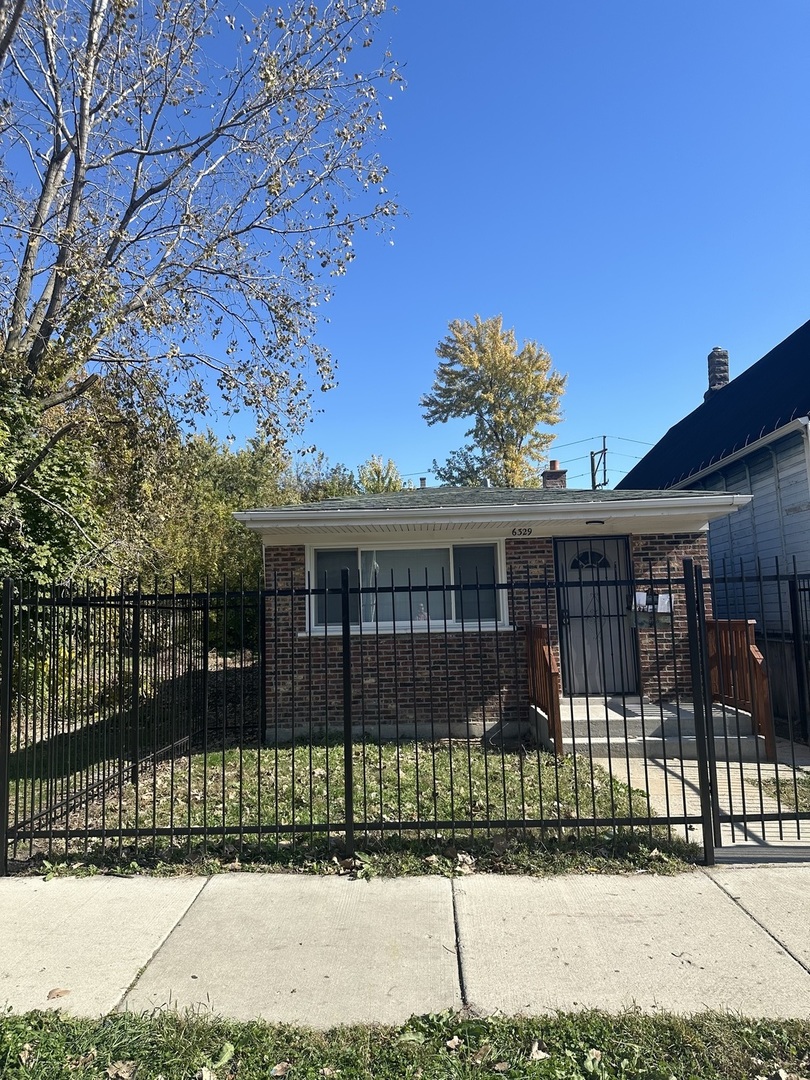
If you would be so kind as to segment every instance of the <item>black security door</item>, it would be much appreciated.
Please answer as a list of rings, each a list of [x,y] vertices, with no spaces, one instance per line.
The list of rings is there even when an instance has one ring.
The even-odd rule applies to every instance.
[[[598,695],[637,692],[637,680],[633,638],[627,618],[631,587],[629,582],[627,541],[623,536],[556,541],[556,554],[558,574],[564,690],[571,695]]]

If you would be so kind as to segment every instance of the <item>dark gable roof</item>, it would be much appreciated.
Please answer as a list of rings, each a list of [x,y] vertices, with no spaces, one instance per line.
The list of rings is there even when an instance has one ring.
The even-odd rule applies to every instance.
[[[682,481],[794,420],[810,414],[810,320],[748,369],[732,380],[671,429],[619,483],[616,489],[665,488]]]
[[[313,503],[271,507],[274,513],[288,512],[296,515],[306,512],[316,513],[324,511],[366,511],[440,509],[480,507],[498,507],[584,503],[589,504],[678,498],[691,499],[704,494],[700,492],[625,491],[578,489],[526,489],[471,487],[429,487],[409,489],[400,492],[332,498]]]

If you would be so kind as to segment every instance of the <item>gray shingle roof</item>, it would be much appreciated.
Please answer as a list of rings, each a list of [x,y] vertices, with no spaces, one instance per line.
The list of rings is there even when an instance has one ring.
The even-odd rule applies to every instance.
[[[684,491],[664,492],[657,490],[622,491],[612,490],[461,487],[428,487],[373,495],[358,495],[327,499],[321,502],[272,507],[273,512],[316,513],[323,511],[355,511],[406,510],[455,508],[560,505],[604,503],[698,497],[709,493]]]

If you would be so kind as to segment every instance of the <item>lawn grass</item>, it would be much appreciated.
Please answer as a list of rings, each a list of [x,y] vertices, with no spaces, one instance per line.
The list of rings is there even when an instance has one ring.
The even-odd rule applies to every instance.
[[[697,850],[670,837],[662,826],[612,827],[612,819],[648,819],[648,797],[582,755],[559,758],[543,752],[486,748],[478,743],[358,743],[352,747],[354,821],[358,863],[347,868],[360,874],[444,873],[467,872],[471,869],[526,873],[560,870],[680,869],[697,858]],[[94,861],[161,871],[191,865],[208,871],[239,864],[340,872],[346,820],[345,758],[342,743],[264,748],[235,747],[176,757],[141,771],[136,784],[129,782],[73,813],[70,826],[108,831],[110,840],[96,847]],[[80,837],[68,843],[69,863],[88,854]],[[139,839],[114,839],[121,830],[138,829]],[[572,825],[585,819],[600,824]]]
[[[773,799],[778,799],[779,805],[803,812],[810,812],[810,773],[803,773],[795,777],[791,776],[782,778],[777,786],[776,779],[769,779],[761,781],[761,785],[764,792]]]
[[[384,743],[355,742],[352,755],[354,817],[367,823],[468,821],[480,826],[495,820],[521,821],[645,816],[649,813],[646,793],[630,787],[582,755],[559,759],[548,753],[486,749],[478,743]],[[162,763],[139,778],[138,789],[129,787],[121,804],[126,822],[155,818],[158,823],[234,829],[243,821],[304,827],[346,821],[345,752],[341,743],[258,749],[233,748],[204,755],[199,753]]]
[[[688,1017],[630,1012],[615,1016],[593,1011],[536,1018],[470,1018],[450,1013],[413,1018],[401,1027],[352,1026],[323,1032],[259,1022],[237,1023],[202,1016],[160,1013],[150,1016],[115,1014],[99,1019],[70,1019],[55,1011],[0,1018],[0,1073],[5,1079],[48,1080],[65,1077],[122,1080],[262,1080],[272,1077],[353,1080],[429,1080],[491,1077],[624,1080],[722,1080],[776,1076],[781,1068],[790,1077],[806,1077],[810,1071],[810,1021],[768,1021],[707,1013]]]

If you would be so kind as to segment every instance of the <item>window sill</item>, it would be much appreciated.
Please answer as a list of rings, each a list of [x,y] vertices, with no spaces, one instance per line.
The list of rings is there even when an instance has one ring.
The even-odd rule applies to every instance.
[[[484,632],[489,633],[510,631],[514,629],[514,624],[492,620],[477,622],[420,623],[408,624],[388,624],[361,626],[355,624],[350,627],[351,637],[398,636],[396,637],[427,636],[437,637],[445,634],[470,633]],[[298,638],[341,638],[343,628],[321,626],[299,633]]]

